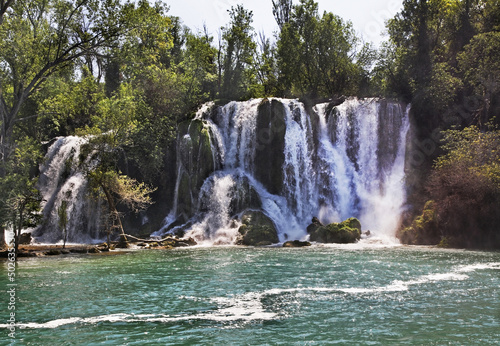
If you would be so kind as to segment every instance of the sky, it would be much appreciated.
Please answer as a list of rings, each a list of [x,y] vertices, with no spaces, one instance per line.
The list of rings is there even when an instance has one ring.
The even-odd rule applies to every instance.
[[[241,3],[247,9],[253,11],[254,29],[258,32],[264,32],[267,37],[271,38],[278,28],[272,13],[272,0],[255,0],[251,1],[235,0],[163,0],[170,8],[169,14],[180,17],[185,25],[189,27],[195,32],[202,30],[205,23],[210,33],[216,37],[219,28],[229,23],[229,16],[226,10]],[[402,0],[315,0],[319,5],[320,15],[324,11],[331,12],[346,20],[352,21],[354,28],[358,34],[366,42],[371,42],[378,46],[384,39],[385,21],[399,12],[402,6]],[[299,0],[293,0],[295,5]]]

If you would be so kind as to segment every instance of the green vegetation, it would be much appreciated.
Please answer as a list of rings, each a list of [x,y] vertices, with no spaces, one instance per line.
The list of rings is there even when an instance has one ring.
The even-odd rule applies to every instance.
[[[21,229],[38,222],[40,199],[36,186],[38,165],[43,157],[40,144],[58,136],[78,135],[90,138],[81,161],[97,195],[102,193],[107,201],[108,229],[116,227],[123,231],[118,210],[140,210],[156,201],[159,209],[171,207],[160,196],[172,196],[176,177],[174,145],[179,124],[191,118],[200,105],[209,100],[242,100],[254,97],[297,97],[305,99],[337,98],[343,95],[395,97],[411,103],[416,145],[431,141],[436,149],[424,150],[425,158],[409,167],[408,183],[413,210],[403,225],[413,230],[402,233],[420,235],[409,242],[438,242],[445,238],[449,245],[479,246],[483,243],[498,244],[498,221],[494,211],[498,203],[498,130],[490,126],[500,122],[500,2],[496,0],[403,0],[403,10],[387,23],[389,39],[378,51],[361,41],[351,23],[329,12],[319,13],[318,4],[311,0],[270,0],[279,30],[274,38],[257,35],[253,28],[253,13],[240,5],[228,9],[230,20],[221,30],[217,40],[205,29],[195,33],[183,26],[182,19],[168,15],[168,7],[161,2],[105,0],[11,0],[0,2],[0,211],[0,229],[9,226],[19,233]],[[260,121],[270,119],[278,147],[283,134],[279,133],[280,111],[267,101],[259,112]],[[432,201],[440,233],[423,237],[421,232],[429,207],[427,200]],[[206,129],[198,134],[200,150],[209,151]],[[445,145],[439,149],[438,134],[453,127],[452,131],[444,132]],[[272,183],[278,175],[271,174],[265,178]],[[421,221],[412,219],[424,209]],[[189,181],[187,176],[181,183],[181,190]],[[282,160],[275,154],[276,167]]]
[[[340,243],[342,244],[353,243],[359,240],[361,236],[361,223],[355,218],[351,218],[339,223],[332,223],[327,225],[323,225],[317,222],[310,225],[307,230],[310,235],[310,240],[325,243]]]

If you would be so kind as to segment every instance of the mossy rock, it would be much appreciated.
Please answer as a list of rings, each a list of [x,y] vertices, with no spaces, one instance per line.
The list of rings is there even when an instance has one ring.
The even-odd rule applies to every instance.
[[[410,226],[398,230],[396,235],[403,244],[414,245],[437,245],[443,241],[443,247],[446,246],[450,246],[450,239],[443,240],[440,231],[438,223],[438,215],[437,215],[435,202],[431,200],[426,203],[422,212],[423,213],[415,218]]]
[[[308,234],[314,233],[317,229],[323,226],[324,226],[319,220],[317,217],[313,217],[311,222],[312,222],[306,229]]]
[[[283,244],[283,247],[293,248],[302,247],[306,247],[311,246],[311,243],[307,241],[304,241],[294,240],[292,241],[288,241]]]
[[[162,246],[167,247],[175,247],[177,245],[177,241],[174,239],[170,239],[166,240],[162,242],[161,243]]]
[[[315,226],[314,229],[311,229],[310,240],[323,243],[338,243],[342,244],[353,243],[357,242],[361,236],[361,225],[359,221],[355,218],[351,218],[339,223],[332,223],[325,226]]]
[[[194,119],[188,123],[184,122],[178,126],[177,163],[180,168],[180,176],[177,177],[179,184],[177,207],[177,211],[184,223],[193,216],[194,211],[200,190],[206,178],[210,176],[215,170],[214,154],[212,148],[210,131],[205,122],[199,119]]]
[[[241,237],[237,243],[242,245],[255,246],[259,246],[270,245],[279,241],[277,231],[273,221],[261,211],[247,210],[242,214],[241,219],[243,224],[238,230],[241,236]]]

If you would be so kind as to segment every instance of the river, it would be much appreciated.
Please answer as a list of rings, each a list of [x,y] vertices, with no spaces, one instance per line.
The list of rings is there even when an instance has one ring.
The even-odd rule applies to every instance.
[[[494,345],[500,340],[500,253],[372,244],[362,241],[358,244],[296,248],[195,247],[171,250],[139,250],[107,255],[76,255],[20,259],[16,273],[16,343],[34,345],[141,345],[146,342],[161,345],[303,345],[330,344],[385,345],[389,344],[426,345],[458,344],[463,345]],[[2,314],[0,344],[7,344],[12,341],[7,334],[7,295],[2,295]],[[4,261],[0,267],[0,286],[7,287],[7,265]]]

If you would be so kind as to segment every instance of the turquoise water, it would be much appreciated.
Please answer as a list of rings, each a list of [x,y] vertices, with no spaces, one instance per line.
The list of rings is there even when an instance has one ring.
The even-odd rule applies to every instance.
[[[380,247],[356,245],[297,249],[221,247],[134,251],[113,255],[76,255],[21,259],[17,270],[16,315],[18,323],[15,344],[42,345],[83,345],[114,344],[141,345],[147,342],[160,345],[312,345],[318,344],[365,345],[408,344],[415,345],[481,345],[498,344],[500,340],[500,253],[437,249],[418,247]],[[6,326],[7,309],[2,308],[0,344],[9,344]],[[7,287],[7,266],[3,261],[0,265],[0,284],[3,289]],[[4,293],[0,304],[4,308],[9,303]]]

